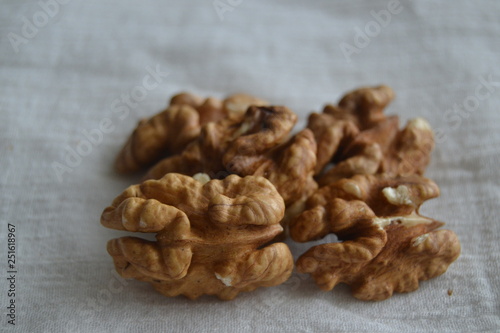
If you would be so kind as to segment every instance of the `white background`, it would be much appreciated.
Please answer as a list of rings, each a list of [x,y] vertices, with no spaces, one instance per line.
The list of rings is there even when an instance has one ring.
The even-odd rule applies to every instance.
[[[210,0],[188,1],[72,0],[44,12],[38,1],[3,0],[0,15],[0,276],[7,277],[7,223],[16,225],[17,262],[16,299],[16,327],[7,324],[8,281],[0,279],[0,329],[28,332],[117,332],[212,331],[305,332],[500,331],[499,207],[500,105],[500,1],[403,1],[384,27],[377,23],[370,11],[386,10],[390,1],[230,1],[231,8],[220,16]],[[418,291],[375,303],[356,300],[343,285],[330,292],[321,292],[307,275],[295,275],[284,285],[243,294],[229,303],[207,296],[196,301],[160,296],[146,283],[127,281],[125,285],[114,277],[112,261],[105,249],[107,240],[124,234],[103,228],[98,221],[102,210],[121,190],[138,179],[116,176],[112,169],[112,160],[139,119],[162,110],[171,94],[183,91],[219,97],[236,92],[246,92],[289,107],[300,115],[300,129],[310,111],[319,111],[326,102],[336,102],[343,93],[356,87],[383,83],[391,86],[398,96],[386,113],[400,115],[403,124],[412,117],[423,116],[442,133],[426,175],[435,180],[442,190],[442,196],[427,203],[421,212],[443,221],[458,234],[462,244],[462,255],[443,276],[423,283]],[[60,175],[52,168],[55,162],[65,165],[69,150],[81,146],[86,139],[83,132],[97,129],[104,118],[112,126],[81,160]],[[150,67],[169,73],[157,87],[140,96],[140,89]],[[139,92],[124,118],[112,107],[122,105],[121,95]],[[311,244],[290,244],[295,257],[304,252]],[[350,44],[358,49],[347,58],[340,47]],[[364,29],[369,29],[369,40],[354,39]],[[481,80],[495,81],[487,91]],[[470,102],[469,111],[462,106]]]

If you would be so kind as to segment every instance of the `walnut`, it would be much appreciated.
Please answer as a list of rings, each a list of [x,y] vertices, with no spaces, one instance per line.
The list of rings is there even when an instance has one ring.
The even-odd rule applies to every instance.
[[[339,120],[328,114],[320,113],[322,114],[313,113],[309,116],[307,128],[313,132],[317,143],[317,163],[315,169],[315,174],[320,174],[328,163],[334,160],[335,156],[341,152],[343,147],[347,146],[356,136],[360,132],[358,127],[353,122],[349,121]]]
[[[323,111],[323,113],[331,115],[334,118],[338,120],[345,120],[353,122],[360,130],[364,130],[370,128],[379,121],[385,119],[384,110],[390,102],[394,99],[395,95],[392,89],[388,86],[380,85],[382,86],[369,87],[365,87],[357,89],[348,93],[339,101],[338,106],[326,105]]]
[[[222,178],[232,173],[242,176],[253,175],[259,175],[271,180],[285,200],[287,206],[311,194],[317,186],[312,176],[316,160],[315,152],[316,148],[314,137],[309,130],[304,130],[288,140],[286,140],[297,119],[296,115],[286,107],[278,106],[261,107],[250,106],[244,116],[228,118],[205,125],[198,139],[187,147],[182,154],[162,160],[147,173],[146,179],[159,179],[166,173],[175,172],[190,175],[200,172],[207,173],[213,178]]]
[[[172,97],[168,108],[149,119],[141,120],[115,161],[115,169],[122,173],[134,172],[157,161],[163,157],[179,153],[183,151],[187,145],[199,136],[201,127],[205,124],[213,121],[217,121],[226,117],[230,117],[234,114],[242,114],[249,105],[264,105],[268,103],[252,96],[241,94],[237,94],[230,96],[223,101],[210,97],[204,100],[197,96],[185,92]]]
[[[323,186],[334,182],[340,179],[350,177],[357,174],[369,174],[382,173],[405,176],[415,174],[422,175],[430,160],[430,156],[434,146],[434,135],[429,123],[423,118],[411,119],[403,130],[399,130],[399,120],[397,116],[392,116],[380,121],[371,128],[358,133],[344,149],[337,163],[329,170],[319,177],[318,182]]]
[[[233,146],[258,154],[277,146],[285,139],[293,127],[297,119],[296,115],[286,107],[274,106],[250,106],[245,113],[222,119],[216,122],[212,122],[205,125],[196,141],[189,145],[180,155],[165,159],[159,162],[146,173],[146,179],[158,179],[170,172],[176,172],[191,175],[198,172],[208,173],[212,178],[222,178],[217,175],[222,172],[222,176],[227,175],[223,163],[223,157],[226,151],[234,150]]]
[[[319,174],[330,161],[337,162],[339,156],[343,151],[343,147],[346,147],[356,136],[359,132],[370,128],[386,118],[383,112],[384,108],[393,100],[394,96],[392,89],[386,86],[379,86],[375,87],[366,87],[358,89],[348,93],[339,101],[338,106],[330,105],[326,105],[321,114],[316,113],[312,113],[309,118],[307,127],[311,129],[315,135],[318,146],[317,155],[317,163],[315,173]]]
[[[309,116],[308,127],[314,132],[317,143],[317,162],[315,170],[319,185],[323,186],[344,178],[359,174],[368,174],[385,173],[396,175],[423,174],[430,159],[430,154],[434,146],[434,138],[432,130],[427,121],[422,118],[412,119],[403,130],[399,131],[399,118],[395,116],[386,117],[382,111],[395,98],[392,89],[386,86],[377,86],[357,89],[345,95],[340,101],[337,106],[327,105],[321,114],[313,113]],[[334,163],[331,169],[326,168],[329,162]]]
[[[241,176],[250,175],[262,176],[268,179],[273,183],[284,200],[286,207],[302,202],[314,192],[317,188],[317,184],[313,178],[316,161],[316,144],[313,133],[308,129],[305,129],[295,135],[286,142],[266,152],[261,154],[250,151],[244,146],[238,146],[237,141],[224,155],[224,164],[227,170]],[[247,146],[250,147],[250,141]]]
[[[423,118],[418,117],[410,120],[402,131],[398,132],[396,137],[390,143],[387,147],[387,153],[385,153],[379,171],[391,174],[404,175],[418,174],[423,175],[430,160],[431,153],[434,148],[435,141],[433,131],[429,123]]]
[[[160,293],[169,296],[184,295],[189,298],[194,299],[204,294],[215,295],[224,300],[234,299],[239,292],[250,291],[260,287],[275,286],[287,280],[293,268],[293,258],[286,244],[280,243],[262,246],[283,230],[279,223],[284,214],[284,202],[274,187],[266,178],[252,176],[241,178],[235,175],[228,176],[223,180],[209,180],[208,175],[198,175],[194,178],[178,174],[168,174],[159,180],[151,180],[130,187],[114,200],[111,206],[105,209],[101,217],[101,224],[110,228],[135,232],[156,233],[156,242],[134,237],[124,237],[108,242],[108,251],[114,260],[116,269],[124,278],[133,278],[151,283]]]
[[[201,172],[209,174],[213,178],[222,178],[230,174],[236,174],[240,176],[256,175],[265,177],[274,184],[285,201],[286,206],[299,205],[316,189],[317,185],[313,177],[316,160],[316,144],[312,132],[306,129],[298,133],[290,139],[286,140],[297,119],[296,115],[286,107],[278,106],[250,106],[242,118],[235,117],[224,119],[204,126],[198,140],[189,145],[181,155],[168,158],[160,162],[147,173],[146,179],[157,179],[170,172],[175,172],[190,175]]]
[[[418,289],[418,281],[431,279],[444,273],[448,266],[460,255],[460,244],[455,234],[448,230],[435,230],[444,224],[417,213],[423,201],[439,196],[439,188],[430,180],[417,175],[393,177],[386,175],[358,175],[348,179],[344,179],[319,189],[307,201],[305,211],[291,223],[290,232],[292,239],[302,242],[318,239],[330,233],[335,233],[341,242],[319,245],[311,248],[298,259],[297,268],[299,272],[310,273],[322,289],[330,290],[339,283],[349,284],[355,297],[364,300],[383,300],[392,296],[393,292],[409,292]]]

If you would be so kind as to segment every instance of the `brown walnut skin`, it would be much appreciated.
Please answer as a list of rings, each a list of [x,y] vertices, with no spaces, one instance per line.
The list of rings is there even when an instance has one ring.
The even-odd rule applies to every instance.
[[[430,160],[435,143],[434,134],[430,125],[424,118],[415,118],[410,120],[402,131],[399,131],[395,139],[390,142],[378,172],[404,176],[414,174],[423,175]]]
[[[120,173],[130,173],[138,171],[143,167],[149,165],[164,155],[179,153],[184,147],[198,136],[200,128],[199,121],[199,115],[195,109],[188,105],[174,105],[169,107],[164,111],[156,115],[149,119],[140,121],[137,127],[129,138],[119,154],[115,162],[115,169]]]
[[[193,175],[199,172],[207,173],[211,178],[222,178],[230,174],[236,174],[240,176],[256,175],[265,177],[274,184],[285,201],[287,207],[304,201],[318,187],[313,177],[316,160],[316,144],[312,132],[308,129],[303,130],[291,138],[286,140],[290,132],[297,120],[297,116],[288,108],[281,106],[250,106],[244,116],[240,118],[234,117],[205,125],[198,139],[193,143],[179,156],[171,157],[160,162],[147,173],[146,179],[157,179],[169,172],[176,172],[188,175]]]
[[[316,160],[316,145],[313,134],[308,128],[295,135],[285,143],[278,146],[263,154],[253,152],[249,153],[247,149],[241,147],[236,144],[231,147],[225,154],[223,159],[226,169],[230,172],[235,173],[241,176],[250,175],[262,176],[270,180],[276,187],[278,191],[283,198],[287,207],[299,200],[306,198],[316,190],[317,185],[313,177]]]
[[[330,161],[334,161],[336,157],[343,153],[343,148],[347,146],[355,137],[359,132],[370,128],[386,118],[383,112],[385,108],[394,98],[394,91],[389,87],[383,86],[367,87],[360,88],[346,94],[339,102],[337,106],[331,105],[326,105],[321,114],[316,113],[312,113],[309,118],[307,127],[313,131],[318,145],[317,156],[318,161],[316,167],[315,174],[319,174]]]
[[[313,131],[317,144],[317,162],[315,170],[315,175],[320,186],[328,185],[343,178],[351,177],[357,174],[368,174],[385,173],[393,175],[400,175],[423,174],[430,160],[430,155],[434,146],[434,136],[430,126],[422,117],[411,120],[403,130],[399,131],[399,120],[397,116],[386,117],[383,112],[386,107],[394,98],[394,92],[388,86],[377,86],[357,89],[346,94],[339,102],[337,106],[327,105],[321,114],[313,113],[309,116],[308,127]],[[329,162],[333,162],[333,167],[325,171],[326,167]]]
[[[285,213],[283,200],[269,181],[261,177],[249,177],[241,178],[235,175],[228,176],[223,180],[211,180],[204,184],[190,177],[178,174],[168,174],[159,180],[150,180],[138,185],[131,186],[113,201],[112,205],[104,210],[101,219],[103,225],[110,228],[135,232],[154,232],[157,240],[153,242],[134,237],[124,237],[108,242],[108,251],[113,258],[117,272],[125,278],[133,278],[151,283],[160,293],[169,296],[184,295],[189,298],[194,299],[204,294],[215,295],[224,300],[234,299],[239,292],[250,291],[257,288],[277,285],[287,280],[293,268],[293,258],[287,246],[282,242],[262,247],[283,230],[279,223]]]
[[[379,121],[369,129],[359,132],[352,136],[348,137],[348,141],[342,146],[342,150],[337,152],[338,157],[333,159],[335,165],[330,169],[317,178],[320,186],[327,185],[343,178],[348,178],[358,174],[373,174],[377,173],[385,156],[389,153],[389,148],[395,139],[398,132],[399,120],[397,116],[392,116]]]
[[[317,163],[315,169],[315,174],[320,174],[327,164],[333,160],[342,150],[342,148],[348,145],[356,136],[359,132],[358,127],[351,121],[338,120],[327,114],[312,113],[309,117],[307,128],[311,130],[314,135],[317,142]]]
[[[428,122],[422,118],[416,118],[409,121],[403,130],[399,130],[399,120],[397,116],[392,116],[380,121],[371,128],[363,131],[356,135],[344,149],[336,164],[329,170],[318,177],[318,183],[322,186],[330,184],[340,179],[351,177],[357,174],[372,174],[383,173],[395,176],[422,175],[430,161],[430,157],[434,146],[434,134]]]
[[[238,148],[251,152],[258,153],[268,150],[280,144],[287,137],[297,120],[297,116],[288,108],[279,106],[250,106],[244,114],[239,114],[213,122],[209,123],[202,127],[199,137],[184,150],[177,159],[167,158],[160,161],[147,172],[145,179],[158,179],[170,172],[176,172],[191,175],[189,171],[195,169],[195,173],[200,172],[207,173],[212,178],[222,178],[228,174],[223,165],[223,157],[227,150],[231,150],[234,145],[238,143]],[[182,169],[177,169],[179,165],[178,160],[184,160]]]
[[[244,113],[249,105],[267,105],[267,102],[252,96],[241,94],[237,94],[230,96],[223,101],[210,97],[204,100],[196,95],[185,93],[181,93],[171,97],[169,108],[150,118],[140,121],[137,127],[129,138],[119,154],[115,162],[115,169],[121,173],[128,173],[135,172],[153,163],[166,156],[177,154],[183,151],[189,143],[193,141],[199,136],[201,127],[210,122],[218,121],[224,118]]]
[[[330,290],[339,283],[350,284],[354,297],[364,300],[383,300],[392,296],[393,292],[409,292],[418,289],[418,281],[426,280],[443,274],[460,253],[460,244],[455,234],[449,230],[437,230],[443,223],[417,214],[422,202],[440,195],[436,184],[422,176],[393,177],[386,175],[358,175],[348,179],[343,179],[333,184],[321,188],[308,199],[304,212],[290,224],[290,235],[295,241],[304,242],[319,239],[330,233],[335,233],[341,242],[320,245],[312,247],[297,260],[297,268],[299,272],[310,273],[320,287],[325,290]]]

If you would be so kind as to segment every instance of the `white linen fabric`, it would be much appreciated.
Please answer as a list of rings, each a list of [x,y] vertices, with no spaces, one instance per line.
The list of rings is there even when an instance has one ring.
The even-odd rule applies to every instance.
[[[205,0],[187,1],[3,0],[0,15],[0,183],[1,305],[0,330],[26,332],[346,332],[447,332],[500,331],[500,247],[499,243],[500,157],[500,42],[500,1],[410,1],[404,0],[348,1],[289,1]],[[402,124],[416,116],[426,117],[438,133],[438,142],[426,175],[440,185],[442,196],[423,205],[422,213],[443,221],[458,234],[462,244],[462,254],[443,276],[421,283],[419,290],[408,294],[397,294],[384,302],[363,302],[352,297],[347,286],[339,286],[330,292],[322,292],[307,275],[295,274],[282,286],[241,294],[234,301],[225,302],[206,296],[195,301],[161,296],[145,283],[117,278],[105,242],[126,233],[103,228],[98,221],[103,208],[136,178],[117,176],[112,169],[113,159],[138,120],[162,110],[171,94],[183,91],[220,97],[237,92],[246,92],[289,107],[301,116],[297,129],[303,127],[308,113],[336,100],[345,92],[360,86],[383,84],[391,86],[398,96],[385,112],[400,115]],[[15,225],[15,297],[9,297],[8,224]],[[288,242],[296,258],[312,245]],[[15,326],[8,323],[11,298],[15,300]]]

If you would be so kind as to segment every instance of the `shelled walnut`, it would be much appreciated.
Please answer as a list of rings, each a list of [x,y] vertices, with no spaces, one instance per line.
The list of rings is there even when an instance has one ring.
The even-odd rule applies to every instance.
[[[434,134],[429,124],[424,118],[415,118],[410,120],[404,129],[399,130],[399,120],[397,116],[391,116],[379,122],[371,128],[360,132],[344,147],[337,164],[317,178],[320,186],[327,185],[343,178],[347,178],[359,174],[377,174],[381,173],[404,176],[415,174],[422,175],[430,160],[430,156],[434,146]]]
[[[199,136],[201,127],[207,123],[244,113],[249,105],[266,105],[267,102],[246,94],[237,94],[230,96],[223,101],[210,97],[204,100],[198,96],[186,93],[180,93],[171,98],[169,107],[165,110],[148,119],[141,120],[121,151],[115,162],[115,169],[121,173],[128,173],[137,171],[156,162],[164,157],[182,152],[188,144]]]
[[[383,110],[394,98],[393,90],[386,86],[377,86],[357,89],[347,94],[342,98],[337,106],[327,105],[321,114],[314,113],[309,116],[308,128],[314,131],[318,145],[317,156],[318,160],[315,171],[320,186],[327,185],[340,179],[349,177],[359,174],[368,174],[385,173],[395,175],[423,174],[430,158],[430,154],[434,146],[434,138],[432,130],[427,121],[422,118],[411,119],[403,130],[399,130],[399,120],[397,116],[385,116]],[[332,161],[333,165],[329,170],[325,167]]]
[[[286,107],[272,106],[250,106],[244,113],[209,123],[202,127],[200,135],[178,155],[161,160],[146,173],[145,179],[158,179],[169,172],[176,172],[191,175],[200,172],[207,173],[213,178],[218,178],[219,172],[224,176],[228,174],[224,168],[223,157],[228,151],[235,150],[234,146],[239,146],[236,150],[248,152],[252,152],[257,155],[278,146],[287,137],[297,120],[297,116]],[[250,142],[253,144],[245,146],[239,142]]]
[[[250,106],[244,115],[225,119],[205,125],[202,129],[200,136],[180,154],[163,160],[156,164],[146,175],[146,179],[157,179],[168,173],[175,172],[190,175],[201,172],[206,173],[215,178],[222,178],[230,174],[236,174],[240,176],[256,175],[265,177],[274,184],[285,201],[287,207],[304,200],[318,187],[313,178],[313,173],[316,162],[316,144],[312,133],[307,128],[289,139],[287,139],[298,117],[288,108],[280,106]]]
[[[315,135],[318,146],[317,156],[318,160],[316,168],[316,174],[319,174],[330,161],[336,162],[335,157],[342,153],[343,149],[359,132],[370,128],[386,118],[383,112],[385,108],[394,98],[394,91],[390,88],[384,85],[373,87],[365,87],[354,90],[346,94],[339,102],[337,106],[329,104],[325,106],[322,113],[313,113],[310,115],[307,127],[311,129]]]
[[[309,115],[307,128],[291,135],[298,116],[287,107],[270,105],[263,100],[244,94],[236,94],[222,100],[183,93],[173,96],[167,110],[139,123],[116,159],[115,168],[122,174],[149,167],[142,184],[129,187],[102,213],[101,224],[114,229],[156,233],[155,243],[134,237],[125,237],[108,242],[108,250],[120,275],[151,283],[158,291],[168,296],[184,295],[193,299],[205,294],[216,295],[222,299],[233,299],[239,292],[280,284],[288,278],[293,266],[293,259],[286,245],[277,241],[284,236],[283,229],[291,220],[290,233],[293,240],[301,242],[319,239],[330,233],[336,234],[341,242],[315,246],[301,256],[296,263],[299,271],[311,274],[321,288],[329,290],[339,283],[349,284],[356,298],[367,300],[381,300],[392,296],[393,292],[407,292],[417,289],[419,282],[441,275],[460,254],[460,244],[455,234],[448,230],[437,230],[443,223],[420,215],[418,209],[423,202],[440,194],[437,185],[423,176],[435,143],[432,128],[424,118],[411,119],[401,130],[398,116],[386,116],[383,111],[394,98],[392,89],[384,85],[357,89],[348,93],[335,105],[326,105],[321,113]]]
[[[151,283],[161,293],[168,296],[184,295],[189,298],[194,299],[204,294],[215,295],[224,300],[234,299],[239,292],[250,291],[257,288],[277,285],[288,279],[293,267],[293,258],[286,244],[280,243],[263,246],[283,230],[279,223],[285,213],[283,200],[269,181],[261,177],[250,177],[241,178],[235,175],[228,176],[223,180],[209,180],[207,175],[198,175],[193,178],[178,174],[169,174],[158,180],[151,180],[129,187],[102,213],[101,222],[105,227],[136,232],[156,233],[156,241],[152,242],[134,237],[124,237],[108,241],[108,251],[114,260],[117,271],[125,278],[133,278]]]
[[[436,184],[422,176],[392,177],[385,175],[358,175],[321,188],[308,199],[305,211],[290,225],[290,235],[295,241],[304,242],[321,238],[330,233],[335,233],[341,242],[318,245],[310,249],[297,260],[298,272],[310,273],[322,289],[330,290],[339,283],[349,284],[355,297],[364,300],[382,300],[390,297],[395,292],[408,292],[417,289],[419,280],[427,280],[442,274],[460,254],[460,244],[455,234],[448,230],[435,230],[444,224],[419,214],[418,209],[423,202],[440,194]]]

